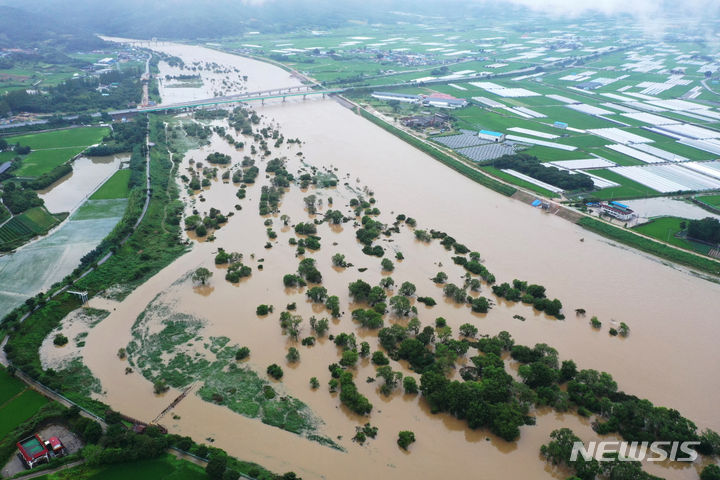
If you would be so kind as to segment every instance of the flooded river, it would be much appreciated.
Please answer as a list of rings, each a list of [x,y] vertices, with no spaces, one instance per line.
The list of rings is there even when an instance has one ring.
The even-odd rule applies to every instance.
[[[401,212],[417,219],[419,228],[443,230],[482,255],[486,267],[502,282],[518,278],[547,286],[549,296],[561,299],[568,319],[558,322],[521,304],[510,306],[495,298],[486,284],[480,292],[499,304],[483,316],[448,302],[430,278],[441,269],[457,284],[463,272],[437,242],[428,245],[417,241],[409,228],[380,242],[391,259],[393,250],[402,252],[406,260],[395,262],[394,282],[413,281],[419,294],[434,297],[439,304],[431,308],[416,303],[423,326],[433,324],[436,317],[445,317],[455,333],[460,324],[471,322],[485,335],[508,330],[518,343],[532,345],[541,341],[557,348],[561,359],[574,359],[579,367],[609,371],[624,391],[676,409],[705,428],[720,429],[713,399],[720,393],[717,313],[720,308],[720,286],[645,255],[611,243],[564,220],[488,190],[449,169],[333,101],[309,100],[255,106],[266,122],[277,122],[286,138],[300,138],[304,144],[275,148],[272,156],[287,155],[289,172],[302,169],[300,151],[309,165],[337,169],[338,188],[302,191],[295,185],[284,195],[280,213],[290,215],[291,224],[311,219],[301,199],[312,193],[322,199],[321,214],[333,197],[333,208],[348,212],[347,202],[366,185],[373,190],[382,221],[389,223]],[[325,309],[307,301],[303,290],[282,288],[282,275],[295,272],[299,260],[287,241],[296,235],[274,215],[272,228],[279,234],[271,249],[263,248],[269,237],[256,208],[262,186],[268,184],[263,163],[258,160],[260,175],[243,200],[236,199],[237,186],[216,180],[201,193],[205,200],[194,205],[202,213],[214,206],[228,213],[237,202],[243,206],[216,235],[215,242],[202,242],[116,305],[106,319],[90,331],[82,356],[103,385],[103,401],[133,417],[152,421],[180,392],[153,395],[152,384],[138,373],[125,374],[126,363],[115,354],[132,340],[130,330],[136,319],[156,297],[182,312],[205,320],[203,337],[226,335],[232,343],[251,347],[249,365],[264,376],[265,366],[278,362],[287,372],[276,388],[304,401],[324,422],[319,432],[336,440],[348,451],[337,451],[189,395],[161,422],[175,433],[191,435],[197,442],[209,441],[242,459],[254,461],[278,472],[294,470],[305,478],[464,478],[567,478],[567,472],[553,471],[538,455],[551,430],[567,425],[586,441],[595,437],[586,419],[550,411],[537,411],[537,425],[522,428],[519,442],[508,443],[446,415],[432,415],[423,400],[397,392],[386,398],[378,392],[378,384],[364,382],[376,373],[368,360],[360,360],[355,378],[358,388],[375,406],[368,420],[350,413],[327,388],[328,365],[339,360],[338,348],[325,338],[312,348],[300,347],[281,335],[277,317],[287,304],[294,302],[304,319],[302,337],[309,335],[308,316],[329,316]],[[313,254],[330,294],[339,296],[345,315],[330,324],[330,333],[354,332],[375,350],[379,344],[375,335],[358,329],[348,314],[353,309],[346,285],[360,277],[374,285],[384,276],[378,258],[362,254],[351,223],[333,227],[325,223],[317,228],[323,247]],[[183,58],[186,64],[197,58],[242,69],[249,91],[296,84],[283,69],[199,47],[165,45],[153,47]],[[235,285],[224,280],[224,272],[212,262],[219,247],[245,254],[242,261],[253,268],[252,276]],[[229,153],[237,163],[247,152],[237,152],[215,134],[210,145],[186,154],[181,173],[213,151]],[[652,465],[646,470],[667,478],[697,478],[696,465],[673,469]],[[361,446],[350,441],[356,426],[368,421],[379,428],[378,437]],[[180,279],[201,265],[215,273],[208,286],[199,289]],[[394,443],[400,430],[414,430],[417,440],[406,454]],[[629,338],[609,337],[607,328],[622,321],[632,328]],[[340,251],[355,267],[341,270],[331,266],[330,257]],[[288,347],[296,345],[302,356],[298,365],[283,360]],[[259,318],[254,311],[260,303],[273,304],[276,313]],[[588,318],[596,314],[604,324],[601,332],[590,329]],[[311,376],[317,376],[322,386],[313,392],[308,383]],[[574,308],[585,308],[589,317],[575,317]],[[417,377],[399,363],[392,367]],[[386,323],[403,322],[388,313]],[[513,314],[527,317],[525,322],[513,319]]]
[[[111,41],[123,41],[144,48],[150,48],[168,55],[181,58],[185,66],[171,66],[165,60],[159,63],[160,72],[161,104],[169,104],[211,98],[222,95],[228,95],[300,85],[288,72],[269,64],[203,47],[162,42],[137,41],[110,37],[101,37]],[[166,80],[166,76],[174,77],[178,75],[199,75],[202,81],[202,86],[197,88],[168,88],[173,83]]]

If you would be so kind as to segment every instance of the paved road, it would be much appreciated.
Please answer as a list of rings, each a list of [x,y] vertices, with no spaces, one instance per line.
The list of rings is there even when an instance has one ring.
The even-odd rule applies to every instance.
[[[146,106],[149,104],[149,93],[150,73],[149,64],[153,54],[148,54],[148,58],[146,59],[145,66],[145,71],[141,77],[143,85],[143,91],[142,96],[141,105]]]
[[[6,220],[4,222],[0,223],[0,227],[4,226],[5,224],[11,220],[14,216],[10,210],[6,207],[2,201],[1,197],[0,200],[0,208],[5,209],[10,215],[10,217]]]
[[[717,92],[710,87],[709,87],[707,83],[707,79],[703,79],[701,82],[702,84],[705,88],[706,89],[712,93],[718,95],[720,95],[720,93]]]

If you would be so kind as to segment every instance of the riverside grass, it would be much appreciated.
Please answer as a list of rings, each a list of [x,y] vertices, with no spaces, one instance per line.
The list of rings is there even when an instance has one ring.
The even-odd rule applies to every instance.
[[[695,254],[677,249],[672,247],[636,234],[619,227],[614,226],[600,220],[588,217],[582,217],[577,224],[595,233],[648,253],[652,254],[664,259],[684,265],[702,272],[709,273],[715,275],[720,275],[720,262],[709,258],[704,258]]]

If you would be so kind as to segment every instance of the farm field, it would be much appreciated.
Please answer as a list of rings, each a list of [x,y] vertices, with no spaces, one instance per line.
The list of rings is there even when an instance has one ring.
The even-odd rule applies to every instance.
[[[13,160],[17,155],[15,152],[9,151],[5,151],[7,152],[0,152],[0,164],[4,163],[4,162]]]
[[[92,63],[109,55],[106,53],[66,53],[59,55],[47,54],[43,50],[41,55],[35,56],[28,55],[20,56],[11,56],[9,62],[5,62],[0,70],[0,93],[21,88],[28,89],[37,84],[41,89],[56,85],[77,75],[83,75],[87,74],[82,68],[84,62]]]
[[[127,202],[124,198],[106,199],[93,199],[86,202],[76,211],[70,219],[72,221],[79,221],[119,217],[121,217],[124,213]]]
[[[9,377],[6,370],[0,366],[0,385],[14,395],[0,404],[0,440],[4,437],[19,425],[31,417],[43,406],[49,402],[47,398],[27,387],[20,381]],[[7,397],[6,392],[1,392],[2,397]]]
[[[720,208],[720,195],[703,195],[705,196],[701,196],[697,197],[698,200],[708,205],[713,207]]]
[[[517,177],[511,175],[491,166],[482,166],[480,169],[487,172],[500,179],[523,188],[531,190],[544,196],[550,198],[557,197],[558,195],[548,190]]]
[[[506,113],[501,114],[494,111],[485,110],[473,105],[463,109],[453,112],[453,116],[458,120],[458,127],[476,130],[481,128],[485,129],[505,132],[506,129],[512,127],[519,127],[541,131],[548,133],[557,133],[557,129],[538,124],[538,122],[529,121],[513,115]]]
[[[4,205],[0,205],[0,223],[1,223],[7,220],[11,215],[10,211]]]
[[[641,233],[666,242],[676,246],[707,255],[711,247],[682,238],[675,237],[682,230],[681,223],[689,221],[686,219],[675,217],[660,217],[649,222],[632,228]]]
[[[36,177],[48,172],[54,168],[65,163],[83,151],[87,147],[71,147],[69,148],[56,148],[44,150],[33,150],[27,157],[23,158],[20,168],[12,173],[19,177]]]
[[[107,200],[128,198],[129,194],[128,183],[130,176],[130,169],[124,169],[118,171],[103,184],[103,186],[94,193],[90,198],[90,200]]]
[[[0,95],[14,90],[30,88],[36,81],[41,81],[40,85],[44,87],[56,85],[70,78],[76,73],[81,73],[81,70],[67,65],[53,65],[40,62],[35,63],[28,63],[24,65],[16,66],[10,69],[4,69],[0,70]]]
[[[623,154],[611,149],[603,147],[597,147],[593,148],[589,148],[588,152],[616,163],[621,166],[628,166],[643,165],[644,163],[638,160]]]
[[[649,147],[666,152],[646,152],[668,161],[675,160],[672,154],[694,161],[712,160],[716,155],[680,143],[674,139],[646,129],[663,124],[663,119],[679,124],[693,132],[694,125],[703,127],[702,134],[714,138],[710,132],[718,130],[717,108],[697,100],[705,92],[698,83],[706,76],[700,63],[688,61],[696,46],[679,40],[662,46],[640,45],[621,51],[606,53],[589,58],[581,66],[557,69],[555,64],[545,72],[528,73],[522,72],[506,77],[497,77],[506,67],[497,70],[478,59],[442,68],[446,73],[461,72],[457,78],[448,78],[447,83],[439,84],[408,83],[398,87],[387,87],[394,92],[409,94],[425,94],[442,93],[467,100],[471,105],[455,110],[437,109],[426,105],[396,104],[370,99],[368,90],[359,91],[355,98],[370,103],[378,110],[399,119],[403,116],[441,112],[451,116],[451,128],[471,130],[485,129],[511,134],[513,127],[560,135],[552,142],[578,147],[573,153],[541,146],[531,146],[522,152],[535,156],[542,162],[599,156],[622,166],[646,165],[629,151],[623,154],[608,147],[613,144],[625,142],[582,130],[613,127],[616,136],[633,138],[630,134],[640,136],[648,140]],[[493,61],[515,70],[523,64],[542,64],[546,53],[535,51],[531,34],[510,40],[505,39],[510,45],[496,45],[491,41],[483,43],[484,52],[492,52]],[[656,196],[658,192],[626,179],[618,179],[621,186],[593,192],[594,197],[604,199]],[[433,56],[429,52],[450,50],[424,47],[444,44],[444,34],[435,33],[431,42],[415,39],[402,47],[419,55]],[[338,46],[360,44],[382,50],[384,40],[377,39],[364,42],[347,42]],[[463,72],[481,72],[488,77],[482,80],[463,78]],[[452,35],[456,47],[473,50],[473,46],[460,47],[463,35]],[[555,61],[564,56],[554,51],[546,61]],[[568,123],[568,129],[555,128],[554,122]],[[572,54],[593,50],[580,48]],[[664,49],[674,54],[658,53]],[[604,42],[595,40],[597,47]],[[509,110],[520,107],[520,112]],[[533,112],[545,115],[539,118]]]
[[[65,148],[75,146],[88,146],[100,142],[101,139],[109,133],[109,129],[105,127],[82,127],[63,130],[9,137],[6,140],[11,144],[18,143],[29,146],[33,149],[39,150],[53,148]]]
[[[711,160],[717,158],[715,155],[668,139],[662,139],[664,140],[654,142],[654,146],[678,155],[683,156],[692,160]]]
[[[603,170],[592,170],[591,173],[621,185],[617,187],[611,187],[592,192],[593,197],[600,200],[615,200],[629,198],[645,197],[659,195],[659,193],[651,189],[611,171],[602,169]]]
[[[33,149],[30,154],[23,158],[21,166],[14,174],[19,177],[37,177],[68,161],[80,153],[89,146],[98,143],[109,133],[109,129],[105,127],[85,127],[72,129],[41,133],[9,137],[5,139],[11,144],[19,143],[25,146],[29,146]]]
[[[135,480],[205,480],[209,478],[202,467],[186,461],[178,459],[170,455],[161,458],[94,468],[83,466],[76,467],[72,469],[54,474],[45,475],[37,478],[44,480],[65,480],[69,478],[76,480],[125,480],[131,478]]]
[[[535,81],[494,80],[485,83],[491,91],[487,91],[470,84],[459,81],[453,85],[409,86],[392,90],[407,94],[431,94],[438,91],[469,100],[474,94],[511,107],[523,107],[548,116],[536,118],[522,118],[513,112],[499,107],[477,104],[475,99],[466,107],[455,110],[444,110],[422,105],[405,103],[393,104],[363,94],[356,96],[357,100],[371,104],[376,109],[391,117],[400,118],[406,115],[428,114],[438,110],[451,116],[452,131],[442,134],[450,134],[458,130],[475,131],[485,129],[534,139],[543,138],[542,133],[558,135],[550,142],[577,147],[573,152],[540,145],[529,145],[519,152],[537,157],[542,162],[599,157],[609,160],[620,166],[646,166],[645,162],[610,148],[612,144],[623,140],[614,140],[612,135],[631,138],[635,135],[647,139],[650,147],[667,152],[663,158],[672,158],[672,153],[690,160],[710,160],[712,155],[697,149],[683,145],[668,137],[644,129],[641,121],[624,117],[617,111],[608,112],[605,118],[574,110],[558,99],[564,97],[582,101],[586,107],[611,108],[604,105],[615,98],[584,92],[565,95],[566,91],[559,86],[539,83]],[[606,170],[600,170],[599,176],[612,180],[621,185],[590,192],[583,194],[602,200],[637,198],[660,195],[658,191]],[[544,189],[500,172],[498,176],[511,183],[540,194],[547,194]],[[513,96],[515,92],[520,92],[523,87],[527,91],[553,95],[563,94],[560,97],[532,96]],[[565,122],[576,128],[561,129],[554,126],[553,121]],[[605,132],[582,131],[593,128],[613,128]],[[624,126],[611,122],[606,117],[630,125]],[[656,74],[653,79],[659,81],[666,77]],[[525,129],[530,131],[516,133],[515,128]],[[600,133],[611,136],[601,138]],[[631,102],[638,99],[629,97]],[[539,132],[539,137],[531,132]]]
[[[573,151],[559,150],[559,149],[547,147],[539,145],[535,145],[522,151],[522,153],[535,156],[540,160],[544,162],[550,161],[567,160],[572,160],[582,158],[588,156],[579,150]]]
[[[49,235],[11,254],[0,257],[0,311],[9,311],[30,296],[60,280],[75,268],[83,256],[94,248],[115,226],[124,214],[127,204],[126,199],[89,200],[71,216],[68,220]],[[49,272],[41,276],[25,274],[32,271]]]
[[[44,234],[59,223],[63,217],[50,214],[45,207],[34,207],[21,214],[14,217],[0,228],[0,250],[6,250],[17,244],[21,243],[34,236]]]
[[[7,402],[21,392],[26,388],[25,384],[16,378],[12,377],[5,368],[0,366],[0,406],[4,405]]]

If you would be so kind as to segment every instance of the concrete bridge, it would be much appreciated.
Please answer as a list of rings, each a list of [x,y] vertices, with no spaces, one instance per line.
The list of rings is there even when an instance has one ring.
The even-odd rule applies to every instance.
[[[312,90],[309,86],[302,85],[300,86],[286,87],[238,94],[191,101],[172,104],[167,104],[151,106],[142,106],[136,109],[130,109],[111,112],[109,113],[114,116],[128,114],[195,108],[253,101],[260,101],[264,104],[265,100],[281,98],[284,102],[288,97],[304,97],[322,95],[323,97],[342,92],[343,89]]]

